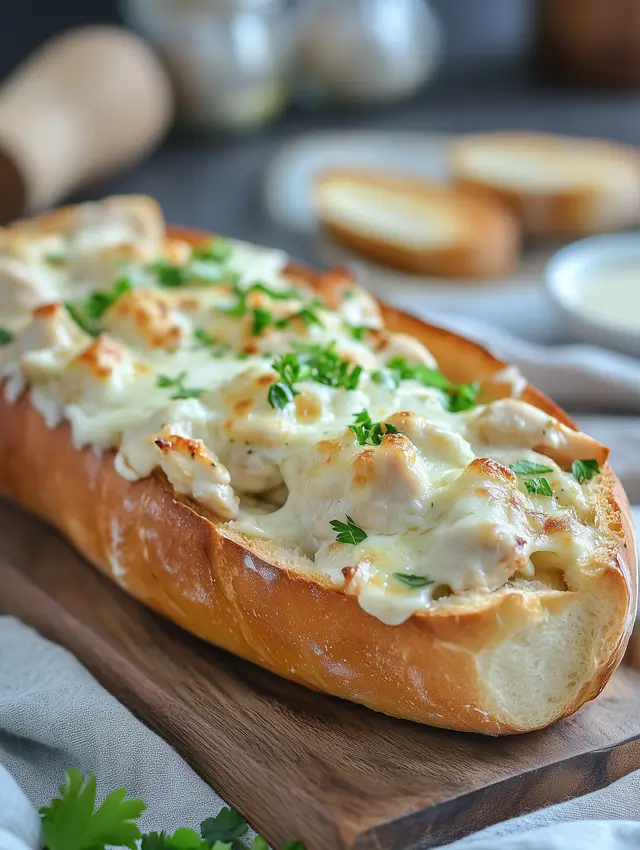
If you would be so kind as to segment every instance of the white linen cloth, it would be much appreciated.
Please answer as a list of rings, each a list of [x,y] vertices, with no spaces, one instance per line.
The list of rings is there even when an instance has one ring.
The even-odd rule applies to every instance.
[[[0,850],[33,850],[39,846],[39,821],[35,807],[49,801],[62,781],[67,765],[96,773],[103,794],[123,785],[149,803],[142,821],[142,829],[173,830],[181,826],[196,826],[201,820],[218,812],[223,802],[172,749],[110,696],[70,654],[46,641],[12,618],[0,618],[0,766],[0,827]],[[489,344],[503,358],[518,365],[530,380],[571,411],[578,411],[578,423],[612,448],[612,462],[634,502],[640,505],[640,361],[586,347],[547,349],[514,338],[480,322],[441,317],[437,319]],[[450,850],[635,850],[640,847],[640,771],[596,793],[501,824],[450,845]]]

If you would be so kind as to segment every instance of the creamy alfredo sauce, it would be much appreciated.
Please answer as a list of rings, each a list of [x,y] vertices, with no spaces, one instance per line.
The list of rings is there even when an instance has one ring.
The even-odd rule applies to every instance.
[[[485,406],[476,403],[477,387],[447,382],[430,352],[415,339],[386,331],[377,304],[344,273],[330,272],[314,288],[290,271],[284,254],[221,238],[196,248],[164,237],[161,219],[151,217],[145,228],[125,199],[80,208],[61,232],[7,231],[0,251],[0,365],[8,401],[15,401],[25,390],[50,427],[69,421],[76,446],[91,445],[98,451],[114,449],[116,470],[131,481],[161,469],[177,493],[186,494],[245,536],[276,541],[295,568],[322,575],[382,621],[395,625],[444,598],[492,592],[515,579],[536,579],[541,569],[561,569],[567,583],[598,545],[587,481],[597,473],[598,444],[514,397]],[[577,480],[571,463],[588,460]]]
[[[585,316],[626,331],[636,331],[640,333],[640,262],[631,265],[595,268],[588,273],[575,296],[574,306]]]

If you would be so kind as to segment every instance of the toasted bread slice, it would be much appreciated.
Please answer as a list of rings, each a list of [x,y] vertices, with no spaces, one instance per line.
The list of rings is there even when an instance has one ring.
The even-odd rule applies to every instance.
[[[315,194],[316,205],[321,223],[336,241],[374,259],[382,264],[413,273],[450,277],[484,277],[501,276],[513,270],[517,261],[520,239],[518,223],[505,207],[493,201],[480,200],[468,193],[417,179],[350,170],[325,172],[318,181]]]
[[[479,197],[504,202],[517,215],[527,236],[576,236],[627,227],[640,219],[640,157],[635,149],[611,142],[592,139],[580,139],[543,134],[497,133],[463,137],[450,145],[450,162],[455,184],[460,188],[473,191]]]

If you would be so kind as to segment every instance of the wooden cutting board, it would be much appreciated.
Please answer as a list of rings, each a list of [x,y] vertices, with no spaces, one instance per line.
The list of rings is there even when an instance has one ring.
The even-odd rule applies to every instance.
[[[364,708],[306,690],[196,640],[135,602],[86,564],[56,533],[6,502],[0,502],[0,612],[14,614],[51,639],[70,648],[109,690],[173,745],[214,788],[278,848],[286,840],[303,839],[310,850],[416,850],[440,845],[501,820],[600,788],[640,766],[640,674],[629,664],[619,670],[601,697],[574,716],[542,732],[500,739],[440,731],[376,714]]]

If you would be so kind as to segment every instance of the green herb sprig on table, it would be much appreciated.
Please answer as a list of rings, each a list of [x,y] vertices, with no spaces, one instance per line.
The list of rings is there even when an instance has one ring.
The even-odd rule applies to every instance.
[[[241,840],[248,831],[248,825],[237,811],[226,806],[214,817],[207,819],[200,824],[200,831],[183,827],[171,834],[163,832],[141,833],[137,822],[147,807],[143,800],[128,797],[124,787],[110,793],[100,805],[96,807],[96,778],[92,772],[85,776],[74,767],[66,770],[66,781],[58,790],[58,796],[40,810],[45,850],[104,850],[108,847],[147,850],[269,850],[268,842],[261,836],[256,836],[249,845]],[[284,844],[282,850],[306,850],[300,841]]]

